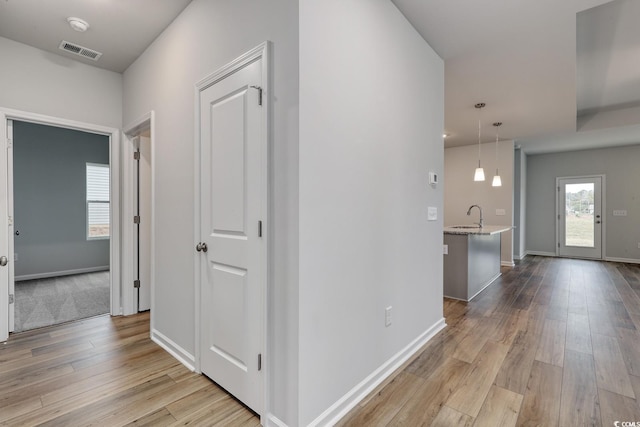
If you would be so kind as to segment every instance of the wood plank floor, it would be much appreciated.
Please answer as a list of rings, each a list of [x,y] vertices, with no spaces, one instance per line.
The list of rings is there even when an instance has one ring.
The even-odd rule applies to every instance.
[[[640,421],[640,266],[625,264],[528,256],[513,269],[503,269],[503,276],[470,303],[445,299],[444,310],[448,326],[430,341],[424,349],[338,423],[345,426],[612,426],[614,421]],[[192,373],[149,339],[149,313],[128,317],[99,317],[13,335],[6,344],[0,344],[0,425],[19,426],[126,426],[200,425],[205,426],[259,426],[259,418],[205,377]]]
[[[149,313],[126,317],[101,316],[80,321],[12,335],[6,344],[0,344],[0,425],[17,426],[126,426],[172,426],[177,425],[226,426],[260,426],[259,418],[206,377],[192,373],[175,359],[149,339]]]
[[[640,266],[625,264],[533,256],[526,258],[513,268],[503,268],[503,275],[470,303],[445,299],[444,312],[448,326],[430,341],[421,352],[366,398],[340,422],[339,426],[613,426],[615,421],[640,421]]]

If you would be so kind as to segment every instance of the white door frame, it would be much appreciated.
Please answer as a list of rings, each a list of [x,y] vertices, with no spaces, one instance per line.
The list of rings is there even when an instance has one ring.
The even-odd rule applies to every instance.
[[[560,177],[556,177],[556,222],[556,248],[555,252],[556,256],[560,256],[560,245],[562,236],[560,236],[560,221],[558,217],[561,211],[559,199],[560,185],[560,181],[566,179],[580,179],[601,178],[601,216],[602,226],[600,227],[601,231],[601,257],[597,259],[606,260],[606,192],[606,175],[600,174],[594,174],[592,175],[572,176]]]
[[[121,315],[120,294],[120,181],[120,165],[119,161],[120,131],[115,128],[92,124],[12,109],[0,108],[0,149],[6,150],[8,146],[7,129],[7,121],[12,120],[32,123],[75,130],[108,136],[110,151],[110,273],[111,300],[111,315]],[[4,303],[9,288],[0,290],[0,342],[8,338],[8,302]],[[9,247],[9,254],[13,253],[14,247]],[[10,255],[11,263],[14,255]],[[12,185],[12,176],[11,181],[7,181]]]
[[[261,209],[264,220],[263,237],[266,250],[263,257],[259,274],[263,277],[262,304],[263,341],[262,346],[264,379],[262,392],[263,402],[263,413],[259,414],[263,425],[266,421],[269,410],[268,388],[269,380],[269,342],[268,325],[269,313],[268,296],[271,288],[270,273],[270,246],[269,233],[271,229],[271,222],[269,214],[271,179],[271,173],[270,164],[272,139],[271,134],[271,115],[273,98],[270,90],[272,86],[271,75],[271,42],[266,41],[199,81],[195,86],[194,107],[195,116],[194,131],[194,194],[195,198],[193,251],[195,288],[194,312],[195,316],[195,371],[201,374],[200,317],[201,283],[201,264],[203,257],[198,256],[194,246],[201,240],[201,209],[200,196],[201,192],[200,177],[200,93],[212,85],[249,63],[261,59],[263,63],[262,71],[263,115],[262,119],[265,124],[265,140],[261,142],[264,149],[262,156],[263,202]]]
[[[137,119],[125,127],[123,132],[122,165],[122,216],[123,220],[122,231],[122,259],[123,315],[129,315],[137,313],[137,294],[133,284],[134,279],[135,233],[133,219],[135,212],[135,191],[134,180],[136,167],[133,155],[136,150],[134,139],[142,133],[148,130],[150,134],[151,144],[151,197],[152,205],[150,221],[151,225],[150,258],[150,276],[151,308],[150,331],[154,331],[154,315],[155,251],[154,242],[155,216],[153,205],[155,198],[155,149],[154,145],[155,137],[155,114],[153,110]]]

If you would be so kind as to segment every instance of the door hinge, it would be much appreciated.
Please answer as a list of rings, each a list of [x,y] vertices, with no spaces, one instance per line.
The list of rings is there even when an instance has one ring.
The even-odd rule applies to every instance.
[[[560,248],[560,242],[558,242],[557,245],[558,248]]]
[[[13,140],[11,139],[7,139],[7,146],[8,150],[10,148],[12,148],[13,142]]]
[[[260,221],[262,220],[258,221],[258,237],[262,237],[262,221]]]
[[[258,371],[261,371],[262,367],[262,355],[260,354],[258,354]]]
[[[263,89],[259,86],[258,86],[253,85],[249,87],[259,90],[259,98],[258,105],[262,106],[263,102],[262,100],[263,98]]]
[[[561,215],[559,214],[558,213],[557,219],[560,220],[561,219]]]
[[[557,188],[558,193],[559,192],[560,192],[561,189],[559,185]]]
[[[140,222],[141,220],[139,215],[135,215],[137,216],[134,216],[133,220],[134,224],[140,224]]]
[[[134,288],[140,288],[140,280],[134,280]]]
[[[140,160],[140,151],[138,150],[139,151],[135,151],[133,156],[134,160]]]
[[[9,294],[9,304],[13,304],[15,299],[14,296],[14,294]]]

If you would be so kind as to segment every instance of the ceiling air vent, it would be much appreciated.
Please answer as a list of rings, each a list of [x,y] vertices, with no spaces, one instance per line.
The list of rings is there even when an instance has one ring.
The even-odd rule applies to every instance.
[[[96,51],[73,43],[68,42],[63,40],[60,45],[58,49],[72,53],[76,55],[96,61],[102,56],[102,53]]]

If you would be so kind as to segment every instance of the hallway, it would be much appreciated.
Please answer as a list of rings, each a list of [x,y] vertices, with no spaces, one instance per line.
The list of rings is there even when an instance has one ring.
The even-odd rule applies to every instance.
[[[637,265],[532,256],[526,258],[513,269],[503,269],[503,276],[469,304],[447,299],[444,312],[448,326],[426,345],[422,354],[407,364],[396,377],[374,391],[339,424],[343,426],[530,426],[612,426],[615,421],[640,421],[640,269]]]

